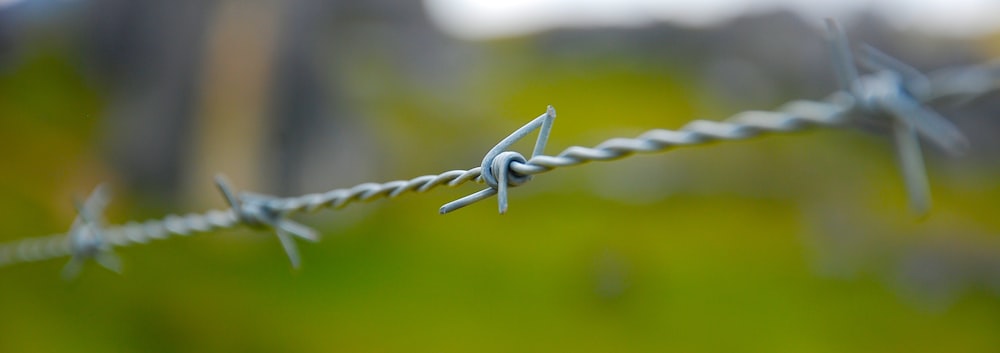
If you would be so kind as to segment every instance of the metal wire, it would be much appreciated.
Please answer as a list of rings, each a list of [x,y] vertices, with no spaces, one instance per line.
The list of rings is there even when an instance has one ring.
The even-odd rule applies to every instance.
[[[297,267],[300,263],[293,236],[313,241],[319,238],[314,231],[287,218],[289,214],[330,208],[339,209],[352,203],[394,198],[406,193],[422,193],[440,186],[456,187],[469,182],[486,183],[488,188],[443,206],[440,211],[444,214],[499,193],[500,213],[507,210],[506,189],[526,183],[531,176],[562,168],[598,161],[611,161],[637,154],[662,152],[678,147],[703,145],[715,142],[742,140],[767,134],[791,133],[814,127],[844,127],[871,120],[886,122],[893,126],[913,210],[925,213],[929,203],[917,134],[947,151],[959,153],[968,145],[957,129],[923,104],[946,100],[967,102],[1000,87],[1000,64],[949,68],[926,75],[870,47],[863,48],[860,62],[874,73],[859,77],[843,32],[831,24],[829,38],[835,60],[835,68],[843,89],[821,100],[797,100],[789,102],[772,111],[745,111],[722,121],[693,120],[678,130],[654,129],[633,138],[611,138],[592,147],[570,146],[555,155],[542,155],[556,114],[553,108],[504,139],[488,152],[479,167],[380,183],[364,183],[352,187],[294,197],[281,198],[244,192],[235,194],[221,176],[215,180],[229,204],[229,209],[179,215],[109,227],[103,226],[96,211],[102,207],[84,205],[79,207],[80,215],[69,233],[20,240],[0,245],[0,267],[19,263],[40,261],[67,256],[73,257],[64,274],[74,275],[81,261],[93,258],[110,268],[116,268],[109,255],[112,248],[145,243],[174,236],[185,236],[244,225],[275,230],[293,265]],[[512,143],[540,127],[540,133],[530,160],[508,149]],[[95,194],[104,194],[99,187]]]

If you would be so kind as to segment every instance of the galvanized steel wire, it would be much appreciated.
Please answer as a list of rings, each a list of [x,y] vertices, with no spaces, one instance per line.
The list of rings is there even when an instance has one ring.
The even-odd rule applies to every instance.
[[[68,233],[25,239],[0,245],[0,266],[73,256],[64,273],[68,277],[74,276],[83,260],[94,259],[106,267],[116,270],[119,265],[111,250],[120,247],[246,225],[276,231],[294,267],[300,263],[293,237],[314,241],[319,239],[312,229],[287,219],[290,214],[330,208],[339,209],[353,203],[394,198],[407,193],[423,193],[440,186],[455,187],[471,182],[487,184],[486,189],[445,205],[439,211],[446,213],[498,194],[500,213],[507,210],[507,189],[528,182],[532,176],[556,169],[598,161],[611,161],[642,153],[659,153],[678,147],[697,146],[715,142],[741,140],[771,134],[792,133],[811,128],[849,127],[858,123],[875,121],[890,124],[893,128],[913,210],[924,213],[930,205],[917,135],[947,151],[958,154],[968,146],[958,129],[924,105],[942,101],[966,102],[1000,88],[1000,64],[946,68],[926,75],[870,47],[862,48],[859,62],[873,73],[859,76],[843,33],[831,22],[829,42],[833,49],[836,72],[843,88],[821,100],[797,100],[789,102],[772,111],[745,111],[722,121],[694,120],[677,130],[653,129],[632,138],[611,138],[592,147],[571,146],[554,155],[543,154],[556,112],[551,106],[546,112],[503,140],[487,153],[479,167],[380,183],[364,183],[351,187],[293,197],[274,197],[244,192],[235,194],[221,176],[215,180],[231,208],[183,215],[168,215],[163,218],[112,226],[101,225],[99,212],[107,202],[107,190],[100,186],[87,201],[78,205],[80,215]],[[532,156],[528,159],[506,148],[535,129],[541,129]]]

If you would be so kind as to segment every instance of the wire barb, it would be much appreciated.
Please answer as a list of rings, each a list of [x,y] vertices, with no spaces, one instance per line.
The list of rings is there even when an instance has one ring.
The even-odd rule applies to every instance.
[[[274,230],[290,261],[293,268],[299,268],[301,263],[299,253],[293,237],[298,237],[316,243],[319,239],[318,233],[310,228],[288,219],[286,212],[281,211],[280,207],[274,207],[272,202],[279,199],[273,197],[245,192],[236,195],[223,175],[219,174],[215,178],[215,183],[239,221],[246,225],[256,228],[269,228]]]
[[[520,153],[506,150],[512,145],[537,129],[539,133],[532,154],[532,159],[543,154],[556,114],[555,109],[550,105],[543,114],[523,126],[502,140],[490,150],[484,157],[481,164],[481,176],[489,188],[443,205],[439,210],[440,214],[445,214],[485,199],[494,195],[498,196],[499,214],[505,214],[508,207],[507,188],[521,185],[531,180],[531,175],[519,173],[511,167],[516,164],[523,165],[528,161]]]
[[[919,215],[925,215],[931,207],[930,192],[918,135],[923,137],[953,155],[962,155],[969,147],[968,141],[956,126],[934,111],[924,106],[920,99],[931,94],[930,80],[918,70],[870,46],[863,46],[859,62],[875,72],[872,76],[859,77],[847,36],[834,20],[827,19],[828,39],[833,52],[834,69],[844,90],[853,96],[855,102],[854,111],[866,118],[874,120],[890,119],[905,185],[909,196],[911,210]]]
[[[112,245],[107,242],[103,228],[103,222],[100,215],[109,202],[110,195],[106,185],[100,184],[82,203],[78,200],[73,201],[78,213],[68,233],[69,247],[71,258],[63,268],[62,275],[64,279],[69,280],[76,278],[81,271],[84,263],[92,258],[102,266],[116,273],[121,273],[122,269],[121,261],[112,250]]]

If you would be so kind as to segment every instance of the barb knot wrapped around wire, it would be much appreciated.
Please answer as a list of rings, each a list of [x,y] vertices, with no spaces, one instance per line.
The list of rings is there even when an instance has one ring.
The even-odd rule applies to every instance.
[[[470,195],[444,205],[439,210],[441,214],[445,214],[492,196],[498,195],[499,214],[506,214],[508,204],[507,191],[508,187],[521,185],[531,180],[531,176],[515,172],[512,168],[513,163],[524,165],[528,161],[520,153],[505,150],[533,131],[539,128],[539,134],[532,153],[532,158],[541,155],[544,151],[556,114],[555,110],[552,106],[548,106],[546,112],[520,128],[502,140],[489,151],[484,157],[481,164],[481,176],[489,188]]]
[[[952,155],[962,155],[969,147],[968,141],[954,124],[924,105],[922,101],[932,94],[932,85],[930,80],[918,70],[870,46],[863,46],[859,61],[862,66],[875,72],[863,79],[859,76],[849,44],[843,31],[833,20],[828,20],[829,43],[832,50],[835,71],[842,87],[853,99],[853,109],[860,117],[878,121],[889,120],[895,140],[901,168],[910,202],[910,210],[922,216],[929,211],[931,202],[929,187],[918,135],[923,137]]]
[[[275,231],[293,267],[299,268],[301,261],[293,236],[315,242],[319,240],[318,233],[310,228],[288,219],[286,212],[272,203],[278,200],[277,198],[245,192],[241,192],[238,196],[233,192],[225,178],[221,174],[216,176],[215,181],[217,186],[226,199],[237,219],[243,224],[257,228],[269,228]]]
[[[120,259],[112,251],[112,246],[105,238],[102,221],[100,215],[109,202],[109,192],[106,185],[100,184],[82,203],[78,200],[74,201],[78,214],[68,233],[69,250],[72,258],[65,266],[62,273],[64,279],[72,279],[78,276],[84,263],[92,258],[102,266],[116,273],[121,273],[122,268]]]

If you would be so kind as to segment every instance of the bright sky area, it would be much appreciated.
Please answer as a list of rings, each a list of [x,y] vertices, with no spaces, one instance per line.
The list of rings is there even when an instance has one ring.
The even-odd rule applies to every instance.
[[[660,21],[666,21],[695,26],[706,26],[720,23],[743,14],[785,9],[793,11],[818,26],[828,17],[842,19],[857,11],[869,9],[885,18],[888,24],[903,30],[914,30],[960,37],[977,36],[1000,31],[1000,0],[702,0],[690,1],[668,0],[424,0],[430,16],[442,29],[456,37],[471,39],[484,39],[519,35],[557,27],[606,26],[635,26]],[[0,9],[21,2],[26,0],[0,0]]]
[[[903,30],[915,30],[949,36],[977,36],[1000,30],[1000,0],[709,0],[687,1],[655,0],[425,0],[428,11],[441,28],[454,36],[470,39],[481,39],[511,36],[559,27],[602,26],[635,26],[657,21],[666,21],[695,26],[706,26],[719,23],[743,14],[785,9],[798,13],[805,19],[820,26],[823,18],[844,18],[855,12],[869,9],[882,16],[890,25]]]

